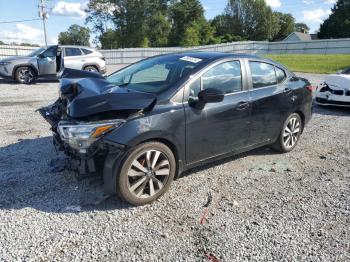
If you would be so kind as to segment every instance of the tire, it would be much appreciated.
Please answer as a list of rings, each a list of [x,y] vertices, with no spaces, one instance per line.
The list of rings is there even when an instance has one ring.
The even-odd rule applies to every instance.
[[[160,197],[169,189],[170,185],[174,178],[176,171],[176,161],[173,153],[165,144],[157,142],[147,142],[134,147],[129,151],[121,162],[120,167],[120,171],[117,176],[117,195],[125,201],[136,206],[143,205],[151,203]]]
[[[300,136],[303,130],[303,123],[301,118],[299,114],[295,113],[293,113],[286,119],[284,123],[281,131],[278,138],[274,144],[272,146],[273,149],[279,152],[285,153],[289,152],[293,150],[297,144],[300,138]],[[293,120],[295,124],[293,128]]]
[[[88,66],[84,67],[85,72],[86,71],[95,72],[99,73],[99,69],[98,71],[97,67],[93,66]]]
[[[34,82],[36,77],[35,71],[30,67],[28,66],[24,66],[16,69],[15,74],[15,79],[18,83],[25,84],[30,84]]]

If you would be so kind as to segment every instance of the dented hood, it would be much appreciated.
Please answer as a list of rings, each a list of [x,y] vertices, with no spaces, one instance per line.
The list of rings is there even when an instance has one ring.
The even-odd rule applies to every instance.
[[[67,113],[70,117],[77,118],[86,117],[107,112],[123,110],[143,110],[152,106],[156,99],[156,95],[148,93],[140,92],[128,89],[125,87],[122,88],[111,83],[105,80],[105,78],[95,73],[71,69],[64,69],[60,81],[60,94],[61,98],[67,100]]]
[[[332,89],[339,90],[343,90],[350,87],[350,75],[340,74],[334,74],[332,75],[327,75],[325,79],[325,83],[329,85]]]

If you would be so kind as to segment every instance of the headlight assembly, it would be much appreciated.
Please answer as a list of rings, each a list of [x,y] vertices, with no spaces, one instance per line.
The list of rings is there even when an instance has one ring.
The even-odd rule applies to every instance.
[[[1,62],[0,60],[0,66],[5,66],[10,64],[10,62]]]
[[[63,122],[59,123],[58,130],[62,140],[66,142],[73,148],[78,150],[83,153],[85,153],[87,148],[89,148],[93,143],[101,138],[105,134],[113,130],[118,127],[126,121],[122,120],[116,120],[109,122],[83,123],[71,124]]]

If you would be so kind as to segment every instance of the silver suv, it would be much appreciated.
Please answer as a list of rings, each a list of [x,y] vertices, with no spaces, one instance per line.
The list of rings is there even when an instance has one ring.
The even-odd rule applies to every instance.
[[[36,78],[43,77],[56,77],[57,72],[59,72],[62,67],[83,70],[98,72],[102,74],[106,73],[106,64],[105,59],[102,54],[89,47],[79,46],[58,45],[54,45],[47,48],[40,48],[25,56],[17,56],[4,59],[0,61],[0,77],[7,78],[15,79],[18,83],[31,84]]]

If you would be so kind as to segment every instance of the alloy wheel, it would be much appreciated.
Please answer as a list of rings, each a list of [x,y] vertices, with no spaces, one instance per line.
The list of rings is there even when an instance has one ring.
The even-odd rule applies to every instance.
[[[153,196],[159,192],[166,184],[168,180],[170,173],[170,165],[169,160],[166,155],[162,152],[157,150],[148,150],[141,153],[132,161],[127,174],[128,176],[128,189],[135,197],[140,198],[148,198]]]
[[[296,117],[295,117],[290,118],[290,119],[285,127],[283,134],[283,140],[284,146],[288,149],[294,147],[297,142],[299,138],[299,135],[301,131],[301,125],[300,120]]]
[[[26,68],[21,69],[18,73],[18,79],[23,83],[31,83],[34,78],[34,76],[31,70]]]

